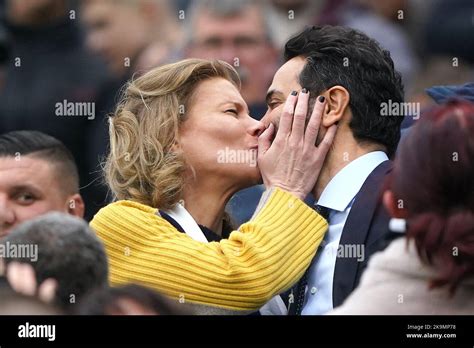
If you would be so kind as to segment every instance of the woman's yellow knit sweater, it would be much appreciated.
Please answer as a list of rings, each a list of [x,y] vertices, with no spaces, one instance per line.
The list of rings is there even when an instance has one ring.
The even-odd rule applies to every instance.
[[[275,295],[284,291],[299,279],[309,265],[327,229],[327,222],[306,204],[289,193],[279,189],[274,189],[265,193],[255,214],[251,221],[242,225],[227,238],[217,242],[205,243],[199,242],[180,232],[158,215],[157,209],[131,201],[119,201],[111,204],[99,211],[90,224],[104,243],[109,260],[110,284],[115,285],[135,283],[147,286],[180,301],[240,311],[255,310],[259,308]]]

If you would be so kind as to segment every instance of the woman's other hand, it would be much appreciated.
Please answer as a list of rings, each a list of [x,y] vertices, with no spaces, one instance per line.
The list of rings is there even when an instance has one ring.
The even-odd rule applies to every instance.
[[[280,121],[279,128],[273,141],[271,141],[275,131],[272,123],[259,137],[258,156],[258,164],[266,187],[278,187],[295,195],[303,200],[313,188],[317,180],[329,149],[334,139],[337,127],[336,125],[331,126],[318,146],[315,145],[319,130],[322,116],[324,111],[325,101],[324,97],[317,97],[311,117],[305,131],[305,122],[308,111],[309,93],[303,90],[299,95],[295,91],[287,98]]]

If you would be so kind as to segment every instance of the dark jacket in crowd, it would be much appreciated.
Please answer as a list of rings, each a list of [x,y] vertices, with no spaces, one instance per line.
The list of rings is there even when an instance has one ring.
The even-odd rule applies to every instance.
[[[71,150],[77,162],[81,181],[81,187],[87,186],[93,178],[90,173],[94,170],[90,165],[96,160],[87,149],[91,131],[100,120],[96,103],[97,99],[109,78],[107,72],[102,63],[85,49],[83,36],[80,28],[75,20],[68,18],[58,23],[46,26],[33,28],[16,26],[6,23],[10,43],[7,63],[5,67],[5,83],[0,88],[0,133],[16,130],[31,129],[42,131],[59,139]],[[61,111],[59,104],[68,105],[64,103],[93,103],[94,113],[76,112],[73,116]],[[88,193],[86,189],[83,193],[86,204],[86,216],[90,217]],[[93,111],[92,104],[88,104],[89,111]]]

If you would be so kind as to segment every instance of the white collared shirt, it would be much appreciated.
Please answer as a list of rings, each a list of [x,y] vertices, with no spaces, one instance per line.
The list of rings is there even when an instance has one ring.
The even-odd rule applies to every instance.
[[[173,219],[175,220],[178,225],[180,225],[184,232],[194,240],[205,243],[208,243],[208,241],[198,224],[191,215],[186,209],[183,204],[177,203],[172,209],[166,210],[162,210],[167,214]]]
[[[338,172],[331,180],[325,188],[320,197],[317,204],[329,209],[329,228],[310,266],[308,278],[308,283],[302,315],[308,315],[323,314],[333,309],[333,280],[338,248],[344,226],[352,206],[355,197],[360,190],[367,178],[377,166],[388,159],[387,155],[381,151],[374,151],[360,157],[351,162]]]

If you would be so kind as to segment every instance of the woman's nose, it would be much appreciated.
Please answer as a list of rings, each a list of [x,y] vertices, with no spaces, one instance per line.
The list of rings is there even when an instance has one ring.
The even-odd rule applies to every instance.
[[[253,136],[258,136],[266,129],[265,124],[261,121],[257,121],[259,120],[252,119],[252,123],[250,127],[249,128],[249,133]]]

